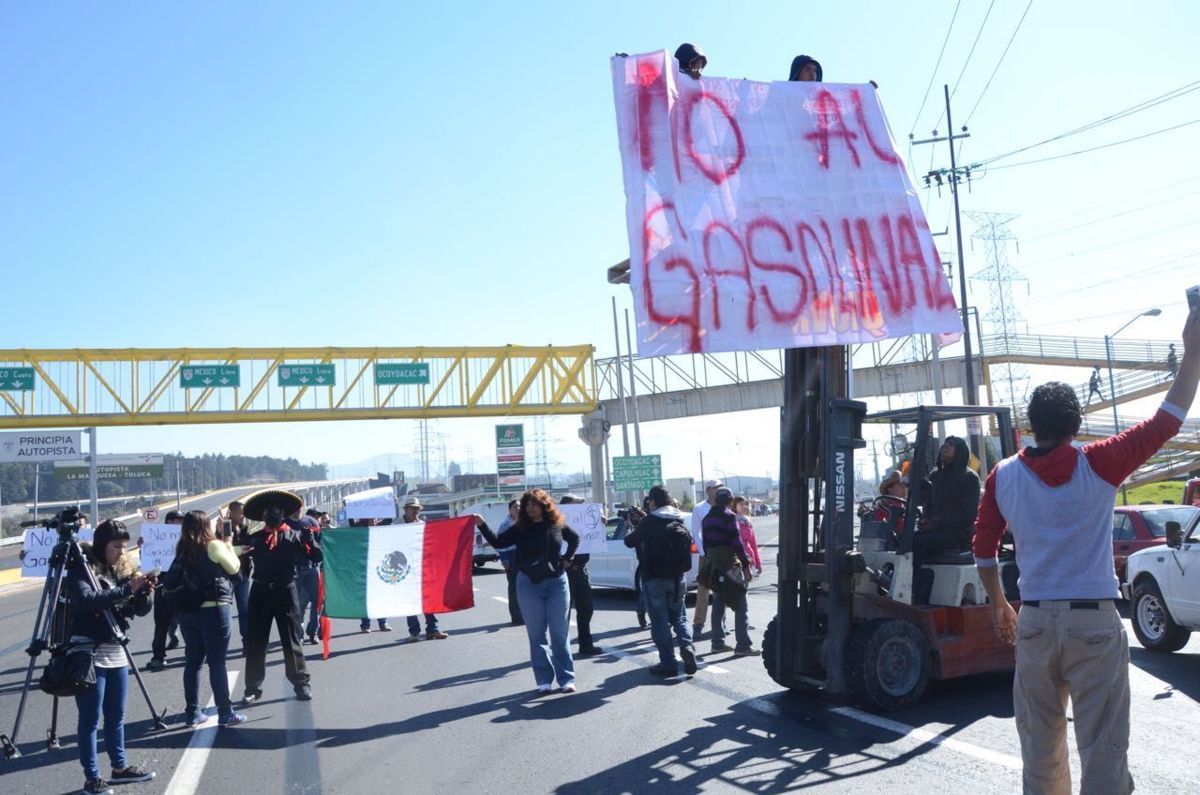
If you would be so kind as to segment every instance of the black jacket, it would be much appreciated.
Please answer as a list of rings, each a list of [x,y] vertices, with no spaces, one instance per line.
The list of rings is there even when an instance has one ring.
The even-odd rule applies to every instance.
[[[253,581],[258,582],[289,583],[295,580],[297,564],[301,561],[309,561],[320,562],[323,558],[318,542],[313,533],[307,529],[297,531],[289,528],[273,532],[263,530],[250,536],[249,553],[253,563]],[[274,545],[270,544],[270,535],[277,535]]]
[[[214,601],[219,604],[232,605],[233,601],[232,579],[238,575],[228,575],[220,565],[212,561],[205,552],[194,559],[185,559],[180,563],[190,569],[196,581],[202,585],[204,601]],[[182,578],[173,565],[164,579],[164,586],[168,588],[180,587]],[[224,543],[219,540],[209,543]]]
[[[979,504],[981,487],[979,476],[969,468],[970,453],[965,441],[957,437],[948,437],[947,441],[955,447],[954,461],[948,465],[939,461],[937,470],[929,475],[930,491],[930,517],[925,532],[952,532],[961,543],[968,543],[972,535]]]
[[[564,570],[563,561],[576,562],[575,552],[581,539],[577,532],[565,524],[556,528],[544,521],[536,523],[517,522],[501,533],[495,534],[485,523],[479,527],[480,532],[494,548],[515,547],[515,568],[535,582],[560,575]],[[564,540],[567,545],[566,552],[560,551]]]
[[[659,567],[663,561],[657,560],[645,551],[646,543],[657,533],[665,532],[668,525],[673,522],[683,523],[685,516],[675,508],[668,506],[655,510],[640,520],[637,526],[625,536],[624,541],[626,546],[637,550],[641,568],[643,580],[654,579],[675,579],[678,575],[671,572],[664,572]]]
[[[116,640],[105,618],[104,611],[110,609],[117,624],[123,632],[128,629],[130,620],[135,616],[145,616],[152,610],[152,588],[147,587],[135,595],[127,581],[137,571],[127,559],[120,562],[116,570],[101,566],[89,558],[89,545],[84,545],[86,562],[74,561],[68,571],[68,590],[71,614],[71,634],[87,637],[99,643]],[[88,576],[89,567],[98,587],[93,587]]]

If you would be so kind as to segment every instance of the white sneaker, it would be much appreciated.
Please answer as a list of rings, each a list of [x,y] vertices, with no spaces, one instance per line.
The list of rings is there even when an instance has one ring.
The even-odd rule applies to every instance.
[[[536,692],[540,695],[548,694],[554,690],[553,685],[549,684],[543,685],[538,685]]]

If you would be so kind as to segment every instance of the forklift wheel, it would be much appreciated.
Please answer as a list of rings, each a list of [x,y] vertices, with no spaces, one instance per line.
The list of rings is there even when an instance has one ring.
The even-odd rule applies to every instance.
[[[848,663],[849,680],[853,691],[866,705],[885,711],[895,710],[914,705],[921,699],[931,674],[931,656],[928,644],[922,632],[913,624],[898,620],[871,621],[854,629],[851,636]]]
[[[778,671],[778,617],[773,617],[768,624],[764,632],[762,640],[762,660],[764,667],[771,678],[779,684]]]

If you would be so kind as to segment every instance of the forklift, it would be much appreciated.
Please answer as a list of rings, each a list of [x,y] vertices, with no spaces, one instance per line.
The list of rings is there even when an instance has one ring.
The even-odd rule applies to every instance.
[[[786,350],[782,419],[778,613],[763,634],[763,661],[769,675],[780,685],[798,691],[820,690],[884,712],[905,708],[920,702],[929,681],[1015,668],[1013,648],[1001,642],[993,631],[992,612],[970,551],[931,556],[914,570],[913,542],[938,445],[932,434],[937,422],[991,418],[997,428],[1001,458],[1014,454],[1015,441],[1009,409],[983,406],[921,406],[866,416],[866,404],[848,398],[846,349],[826,347]],[[889,424],[899,441],[915,431],[908,500],[880,496],[876,501],[892,501],[903,522],[864,518],[855,537],[854,450],[864,449],[863,423]],[[1016,564],[1010,548],[1000,554],[1001,577],[1008,600],[1018,601]]]

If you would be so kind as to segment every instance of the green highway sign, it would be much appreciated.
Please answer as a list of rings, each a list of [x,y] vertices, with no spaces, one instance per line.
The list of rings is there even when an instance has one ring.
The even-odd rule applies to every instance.
[[[185,365],[180,368],[180,387],[187,388],[236,388],[240,386],[240,365]]]
[[[412,363],[376,363],[375,368],[375,385],[426,385],[430,383],[430,368],[428,363],[422,362]]]
[[[164,476],[163,456],[159,454],[145,454],[127,455],[117,454],[115,455],[100,455],[97,460],[97,478],[101,480],[160,478]],[[87,462],[71,461],[69,462],[56,462],[54,469],[54,479],[64,481],[87,480],[89,476],[89,467]]]
[[[35,372],[33,367],[0,367],[0,390],[13,391],[30,391],[34,390]]]
[[[278,386],[285,387],[330,386],[335,385],[335,364],[283,364],[278,369]]]
[[[628,491],[644,491],[662,482],[661,455],[645,455],[643,456],[613,456],[612,461],[613,468],[612,473],[614,490],[619,492]]]

